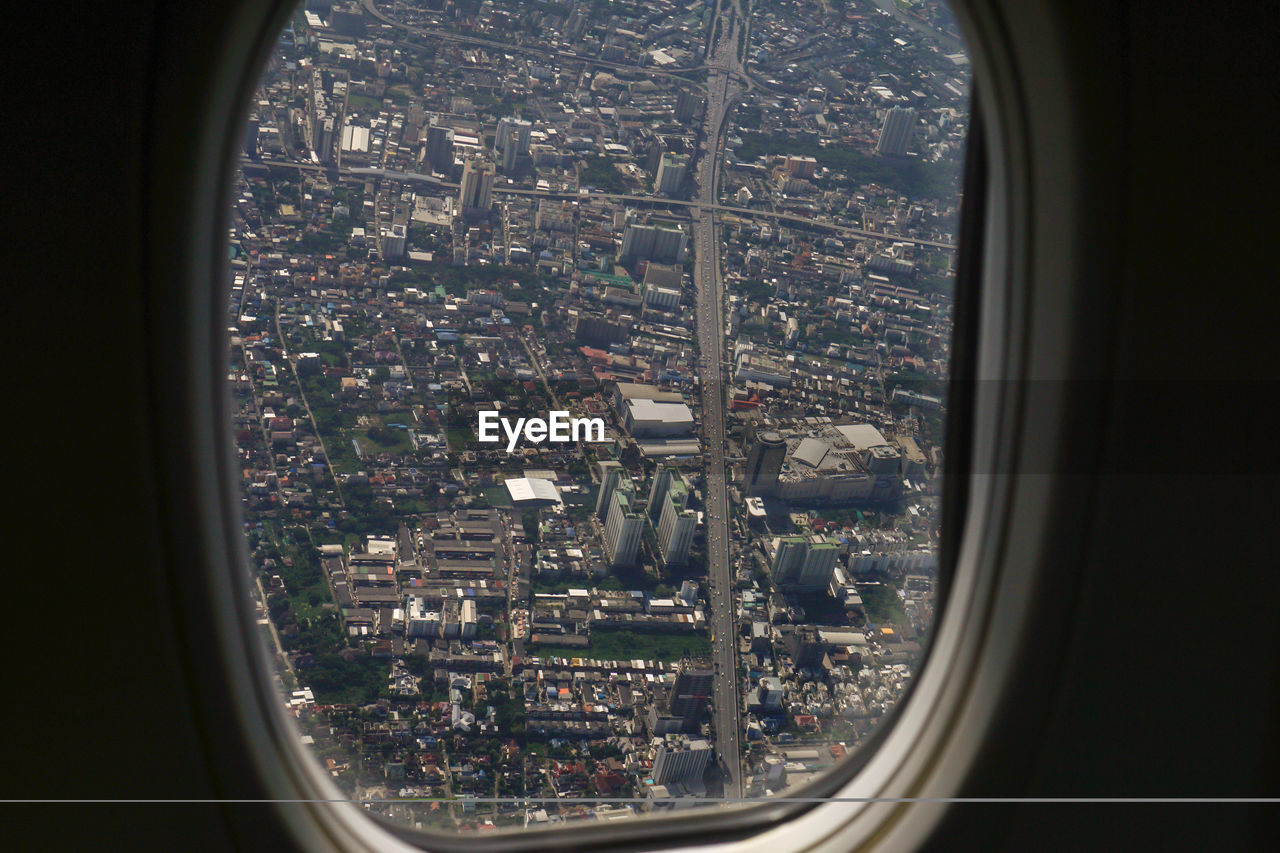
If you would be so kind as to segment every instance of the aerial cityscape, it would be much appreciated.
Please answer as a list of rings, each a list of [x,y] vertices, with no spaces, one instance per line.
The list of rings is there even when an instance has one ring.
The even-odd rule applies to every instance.
[[[969,98],[968,58],[949,10],[933,0],[649,0],[305,0],[275,45],[252,104],[231,202],[228,377],[257,617],[289,715],[338,788],[380,816],[427,829],[467,832],[629,819],[693,806],[718,807],[791,792],[840,763],[889,717],[920,669],[933,627],[955,259]]]

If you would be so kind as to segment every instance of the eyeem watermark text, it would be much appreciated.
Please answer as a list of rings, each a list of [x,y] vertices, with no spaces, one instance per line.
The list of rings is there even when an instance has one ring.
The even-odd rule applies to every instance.
[[[605,424],[602,418],[572,418],[566,410],[549,411],[548,418],[516,418],[514,424],[494,411],[479,411],[477,436],[480,442],[497,443],[503,440],[498,428],[507,437],[507,452],[514,452],[521,437],[530,443],[537,444],[544,441],[560,443],[581,442],[604,443]]]

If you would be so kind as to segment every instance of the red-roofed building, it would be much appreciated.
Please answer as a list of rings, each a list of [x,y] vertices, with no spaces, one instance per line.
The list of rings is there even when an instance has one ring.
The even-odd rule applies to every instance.
[[[600,771],[591,779],[598,795],[603,796],[610,796],[624,786],[626,782],[625,776],[617,771]]]

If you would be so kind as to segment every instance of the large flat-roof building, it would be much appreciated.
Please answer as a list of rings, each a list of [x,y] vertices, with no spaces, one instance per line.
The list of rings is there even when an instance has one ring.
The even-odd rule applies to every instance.
[[[631,435],[637,437],[662,437],[688,435],[692,431],[694,422],[692,410],[683,402],[659,402],[641,399],[628,402],[623,424]]]
[[[790,368],[780,361],[749,351],[743,351],[736,355],[734,381],[740,383],[754,382],[766,384],[774,388],[787,387],[791,384],[791,375]]]
[[[901,453],[871,424],[834,425],[829,419],[808,419],[813,422],[805,430],[791,432],[785,437],[787,451],[772,492],[756,491],[760,494],[770,494],[790,503],[875,503],[891,501],[901,495]],[[752,457],[748,458],[748,473],[750,477]]]
[[[525,477],[507,479],[504,483],[512,503],[517,508],[558,505],[563,503],[558,491],[553,483],[549,480]]]
[[[614,390],[613,403],[619,418],[624,417],[626,404],[630,400],[647,399],[657,402],[684,402],[684,396],[678,392],[667,391],[650,384],[626,382],[616,382]]]
[[[683,395],[677,392],[664,391],[654,386],[635,383],[618,382],[615,387],[614,404],[619,417],[627,431],[634,437],[665,437],[689,435],[692,431],[694,423],[692,410],[685,404]]]
[[[668,262],[678,262],[683,260],[688,240],[688,236],[683,229],[663,224],[644,225],[632,223],[625,226],[620,256],[626,258],[649,259]]]

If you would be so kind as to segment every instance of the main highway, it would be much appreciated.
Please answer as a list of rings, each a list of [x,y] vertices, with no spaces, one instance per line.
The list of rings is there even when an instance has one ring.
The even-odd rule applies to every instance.
[[[716,215],[718,176],[725,117],[733,99],[742,92],[730,76],[742,67],[736,49],[736,35],[742,23],[738,9],[727,0],[721,0],[712,23],[712,33],[719,35],[711,47],[703,146],[697,166],[698,205],[692,209],[696,308],[695,316],[706,467],[704,516],[707,535],[707,562],[714,671],[714,722],[718,759],[724,774],[724,798],[731,800],[743,797],[741,738],[741,696],[739,691],[736,649],[738,638],[734,609],[734,581],[729,549],[729,509],[727,496],[725,411],[727,404],[723,371],[724,343],[723,286]]]

